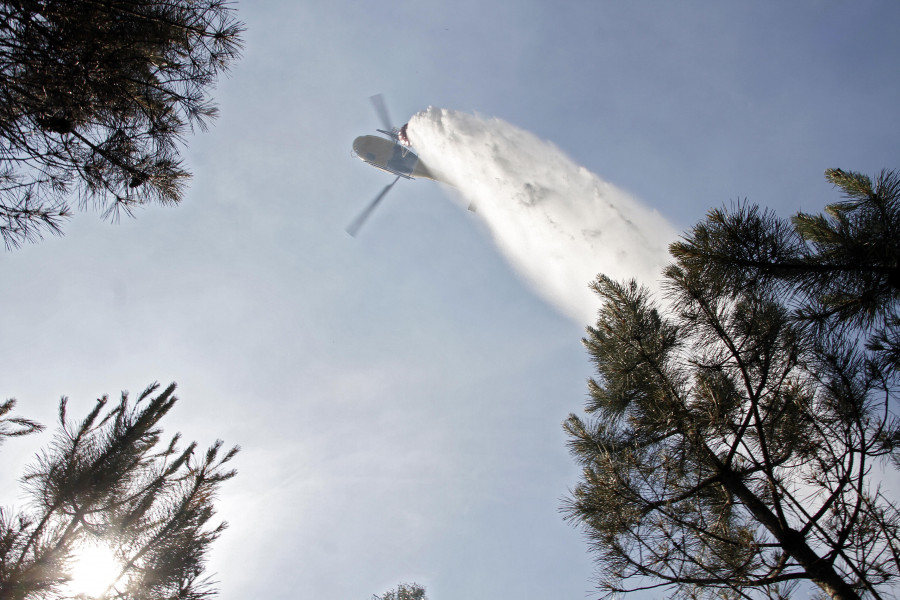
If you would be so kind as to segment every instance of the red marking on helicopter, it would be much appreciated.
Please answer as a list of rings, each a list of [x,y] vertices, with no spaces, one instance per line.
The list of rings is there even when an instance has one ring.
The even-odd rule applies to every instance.
[[[407,133],[408,123],[405,123],[400,129],[398,133],[398,138],[400,142],[407,146],[411,146],[410,142],[408,138]]]

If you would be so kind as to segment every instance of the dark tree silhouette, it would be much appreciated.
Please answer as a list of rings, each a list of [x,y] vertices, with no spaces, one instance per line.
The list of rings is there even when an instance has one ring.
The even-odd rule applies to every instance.
[[[721,209],[711,211],[706,220],[695,226],[687,238],[671,246],[672,255],[692,269],[732,291],[738,292],[746,286],[776,286],[796,310],[796,316],[808,325],[825,330],[839,330],[845,334],[863,334],[883,367],[897,370],[900,365],[900,318],[897,311],[900,300],[900,174],[894,171],[882,171],[874,182],[866,175],[829,168],[825,177],[841,190],[845,200],[827,206],[825,215],[797,214],[790,222],[780,219],[772,213],[751,205],[743,205],[732,211]]]
[[[7,0],[0,2],[0,233],[8,249],[50,233],[59,234],[64,220],[71,214],[73,199],[80,208],[97,207],[110,219],[145,203],[177,204],[188,176],[178,152],[186,134],[196,126],[203,128],[217,112],[207,94],[217,78],[239,56],[243,25],[235,20],[233,9],[223,0]]]
[[[178,449],[179,434],[164,442],[159,423],[176,401],[173,384],[161,392],[155,383],[131,402],[125,392],[112,409],[106,410],[107,398],[99,399],[87,417],[80,421],[69,420],[65,397],[59,405],[60,427],[52,443],[27,470],[23,481],[31,501],[27,511],[0,510],[0,597],[4,600],[54,599],[72,597],[67,588],[70,567],[82,548],[96,543],[109,548],[117,558],[118,572],[105,592],[104,598],[157,600],[168,599],[197,600],[215,595],[213,583],[204,576],[205,557],[210,545],[222,533],[226,524],[210,525],[215,497],[220,484],[236,474],[226,467],[239,448],[223,451],[219,441],[203,453],[195,443]],[[41,428],[29,420],[7,417],[14,404],[10,400],[0,407],[0,436],[21,435]]]
[[[897,298],[891,278],[896,267],[896,241],[888,233],[896,223],[896,177],[886,172],[873,187],[861,176],[830,170],[829,176],[854,198],[829,209],[832,219],[798,215],[793,227],[753,207],[740,206],[736,212],[715,211],[672,249],[677,262],[665,270],[663,306],[634,282],[617,283],[601,275],[593,286],[604,301],[596,326],[589,328],[585,343],[598,375],[589,383],[588,420],[572,414],[565,424],[571,450],[584,472],[565,508],[567,517],[583,528],[597,557],[602,585],[611,595],[632,589],[666,587],[674,597],[785,598],[805,579],[833,599],[882,598],[896,593],[900,570],[900,510],[879,488],[880,475],[897,476],[896,364],[877,343],[896,314]],[[894,193],[880,219],[868,214]]]

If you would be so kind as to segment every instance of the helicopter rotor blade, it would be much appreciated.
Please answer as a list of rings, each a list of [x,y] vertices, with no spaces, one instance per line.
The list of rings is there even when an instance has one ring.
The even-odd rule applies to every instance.
[[[389,131],[394,129],[392,122],[389,116],[384,98],[382,94],[377,94],[370,97],[370,100],[374,107],[376,112],[381,120],[384,127]]]
[[[362,226],[368,219],[372,213],[381,201],[400,178],[399,175],[393,182],[385,187],[374,199],[345,229],[351,237],[355,237]]]

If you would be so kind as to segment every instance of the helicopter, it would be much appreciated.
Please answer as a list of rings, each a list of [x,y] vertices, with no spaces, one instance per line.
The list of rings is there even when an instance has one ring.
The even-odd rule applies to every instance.
[[[369,97],[384,127],[376,131],[388,137],[366,135],[357,137],[353,142],[351,154],[359,158],[364,162],[396,176],[393,182],[387,185],[375,198],[347,227],[346,231],[352,236],[356,234],[391,188],[402,178],[407,179],[423,178],[437,180],[432,173],[411,148],[407,134],[408,123],[399,128],[393,126],[383,97],[380,93]]]

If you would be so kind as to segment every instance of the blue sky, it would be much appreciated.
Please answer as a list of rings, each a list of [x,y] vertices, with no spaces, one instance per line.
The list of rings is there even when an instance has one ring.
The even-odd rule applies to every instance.
[[[498,117],[553,143],[575,161],[659,211],[679,231],[700,220],[709,208],[747,197],[786,216],[799,210],[816,211],[838,198],[822,177],[829,166],[870,173],[898,166],[899,4],[888,1],[711,2],[611,1],[279,1],[238,3],[247,30],[245,55],[215,92],[222,114],[211,130],[191,138],[185,156],[195,176],[181,207],[147,207],[134,218],[110,225],[89,211],[74,218],[65,235],[2,256],[0,394],[18,399],[21,413],[51,424],[59,396],[84,409],[102,393],[137,392],[151,381],[178,381],[181,400],[167,427],[208,445],[217,437],[245,448],[236,462],[241,474],[223,490],[220,515],[231,523],[213,556],[224,600],[250,597],[363,599],[407,580],[427,585],[431,599],[591,598],[593,568],[580,534],[559,519],[560,500],[577,478],[559,423],[581,407],[591,370],[579,341],[585,327],[540,299],[510,268],[481,222],[433,181],[400,182],[355,240],[343,228],[391,178],[349,156],[352,138],[380,126],[367,98],[382,92],[398,125],[430,105]],[[41,440],[6,443],[7,479]]]

